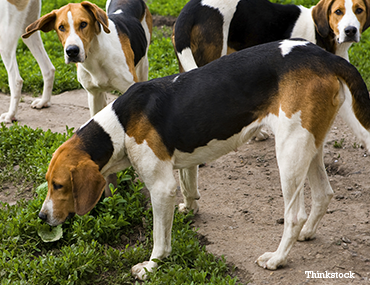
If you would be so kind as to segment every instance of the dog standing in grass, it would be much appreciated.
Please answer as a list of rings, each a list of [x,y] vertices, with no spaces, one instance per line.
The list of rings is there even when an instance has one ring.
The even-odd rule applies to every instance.
[[[66,64],[77,63],[77,79],[88,93],[88,98],[90,114],[94,115],[106,106],[106,96],[105,92],[116,91],[123,93],[135,82],[146,81],[148,77],[148,60],[147,53],[150,42],[152,29],[152,17],[143,0],[113,0],[106,3],[106,9],[107,13],[96,5],[86,1],[79,3],[71,3],[59,9],[45,15],[27,27],[26,32],[22,37],[26,39],[39,30],[46,32],[55,30],[64,48],[64,55]]]
[[[89,212],[100,199],[105,183],[104,177],[132,165],[143,180],[150,193],[153,210],[153,249],[150,259],[133,267],[132,274],[142,280],[157,266],[156,259],[163,259],[171,253],[171,233],[177,185],[173,170],[177,168],[182,175],[181,190],[185,202],[179,206],[180,211],[198,209],[197,201],[200,197],[196,184],[198,178],[187,173],[201,162],[213,160],[235,149],[250,139],[264,125],[270,126],[275,135],[276,154],[285,206],[284,230],[280,244],[275,252],[266,252],[257,259],[257,264],[267,269],[274,270],[286,264],[289,252],[296,241],[312,239],[333,195],[323,161],[323,148],[327,134],[345,97],[344,92],[351,93],[355,117],[365,129],[370,130],[370,100],[366,85],[357,70],[346,60],[330,53],[305,40],[286,40],[252,47],[221,58],[197,69],[187,72],[136,84],[77,130],[74,136],[56,150],[47,171],[48,193],[38,217],[54,227],[76,214],[83,215]],[[306,215],[303,190],[306,177],[310,180],[312,203],[310,215]]]
[[[2,60],[8,73],[8,79],[10,91],[10,103],[8,112],[0,115],[0,122],[10,123],[16,120],[16,116],[21,95],[23,80],[20,76],[16,58],[16,52],[18,41],[27,26],[40,17],[41,7],[41,0],[0,0],[0,25],[1,29],[0,38],[0,52]],[[41,108],[49,106],[52,93],[55,69],[50,60],[44,48],[39,32],[30,37],[23,40],[38,63],[43,77],[44,83],[42,98],[34,100],[31,105],[32,108]]]
[[[113,0],[106,3],[106,12],[94,4],[86,1],[77,4],[71,3],[59,9],[45,15],[27,27],[27,31],[22,37],[27,38],[38,30],[46,32],[55,30],[64,48],[65,64],[77,63],[77,74],[78,80],[87,92],[90,112],[92,117],[106,106],[106,93],[115,90],[123,93],[135,82],[147,81],[149,64],[147,54],[152,32],[152,16],[143,0]],[[116,184],[116,176],[112,175],[107,181],[106,196],[110,196],[111,192],[108,185],[111,183]]]

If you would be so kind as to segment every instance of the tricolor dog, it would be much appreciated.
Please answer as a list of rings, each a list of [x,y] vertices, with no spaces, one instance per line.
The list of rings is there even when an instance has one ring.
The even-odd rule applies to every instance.
[[[135,276],[141,279],[157,265],[154,260],[166,257],[171,251],[171,231],[177,186],[173,170],[179,168],[181,189],[185,202],[179,206],[181,211],[197,210],[200,196],[197,186],[196,172],[198,163],[213,160],[233,150],[250,139],[263,125],[267,125],[274,131],[276,140],[276,152],[285,206],[284,232],[278,249],[274,252],[267,252],[256,260],[260,266],[273,270],[286,263],[288,253],[297,239],[304,240],[313,238],[319,223],[325,213],[333,193],[327,177],[323,161],[323,145],[327,134],[344,99],[344,90],[351,94],[353,113],[366,130],[370,129],[370,99],[366,86],[357,70],[347,60],[329,53],[306,40],[283,40],[253,47],[231,54],[192,71],[136,84],[77,130],[74,136],[57,149],[50,163],[46,177],[48,184],[48,193],[38,216],[49,224],[56,226],[75,214],[84,215],[93,208],[101,196],[105,182],[104,177],[132,165],[145,183],[150,192],[154,218],[154,246],[150,259],[133,267],[132,271]],[[304,206],[303,185],[308,175],[312,193],[312,207],[308,220]]]
[[[143,0],[113,0],[106,3],[106,12],[94,4],[86,1],[79,3],[71,3],[59,9],[45,15],[27,27],[27,31],[22,37],[27,38],[36,31],[41,30],[45,32],[55,30],[64,48],[65,63],[77,63],[77,74],[78,80],[87,91],[91,117],[106,106],[106,99],[105,92],[116,90],[124,93],[134,82],[146,81],[148,77],[148,62],[147,53],[150,42],[152,27],[152,17]]]
[[[320,0],[316,6],[309,9],[302,6],[277,4],[264,0],[190,0],[183,8],[175,24],[172,39],[179,64],[180,72],[187,71],[204,65],[224,55],[256,45],[282,39],[293,38],[303,38],[320,46],[330,52],[340,56],[348,60],[348,50],[351,44],[360,40],[361,33],[370,26],[370,0]],[[351,109],[351,95],[346,93],[346,100],[340,111],[341,116],[352,129],[360,141],[370,150],[370,135],[357,121]],[[258,135],[262,140],[267,134],[262,133]]]
[[[0,122],[10,123],[16,120],[16,116],[21,95],[23,80],[20,75],[16,59],[16,50],[19,39],[28,25],[40,17],[41,5],[41,0],[2,0],[0,3],[0,25],[1,29],[0,38],[0,54],[8,74],[8,79],[10,91],[10,103],[8,112],[0,115]],[[23,40],[38,63],[43,77],[44,83],[42,98],[34,100],[31,105],[32,108],[41,108],[49,106],[52,93],[55,69],[50,60],[45,50],[39,32],[31,37]]]

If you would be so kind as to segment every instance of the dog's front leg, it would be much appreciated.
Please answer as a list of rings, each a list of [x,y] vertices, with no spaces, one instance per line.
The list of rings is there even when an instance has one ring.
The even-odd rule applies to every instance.
[[[130,269],[134,277],[143,280],[147,278],[146,271],[152,272],[155,267],[157,267],[157,263],[153,260],[158,259],[162,259],[169,255],[171,251],[171,233],[173,221],[176,192],[176,182],[171,169],[169,174],[164,176],[161,170],[161,181],[157,181],[152,187],[149,182],[146,184],[150,192],[153,211],[153,224],[154,222],[153,235],[154,245],[150,260],[136,265]]]

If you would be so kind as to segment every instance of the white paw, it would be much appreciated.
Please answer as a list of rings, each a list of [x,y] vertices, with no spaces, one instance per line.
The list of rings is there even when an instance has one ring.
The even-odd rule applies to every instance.
[[[50,107],[50,105],[51,105],[49,101],[45,101],[41,99],[38,99],[34,100],[31,104],[31,108],[35,108],[38,109]]]
[[[266,252],[257,259],[256,262],[260,267],[271,270],[275,270],[279,267],[281,267],[285,266],[286,262],[286,259],[281,257],[276,254],[276,252]]]
[[[192,210],[193,210],[193,214],[195,214],[199,211],[199,207],[197,201],[195,200],[191,203],[190,207],[185,205],[185,203],[180,203],[179,206],[179,212],[182,213],[188,213]]]
[[[301,231],[297,240],[300,241],[304,241],[311,240],[315,238],[315,232],[311,230],[306,229],[308,228],[303,227],[303,229]]]
[[[157,263],[153,261],[145,261],[143,262],[138,264],[132,267],[131,270],[132,275],[137,279],[141,280],[145,280],[147,277],[147,272],[152,272],[154,268],[158,267],[157,266]]]
[[[256,135],[255,140],[257,141],[261,141],[265,140],[269,138],[269,134],[265,131],[261,129]]]
[[[0,123],[5,122],[3,123],[9,124],[13,122],[14,121],[16,121],[16,119],[12,114],[6,113],[4,113],[0,115]]]

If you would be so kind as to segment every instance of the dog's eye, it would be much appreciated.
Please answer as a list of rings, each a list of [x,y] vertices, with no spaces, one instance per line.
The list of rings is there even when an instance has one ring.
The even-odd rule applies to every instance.
[[[363,11],[363,9],[361,8],[357,8],[355,12],[357,14],[361,14]]]
[[[343,15],[342,11],[338,9],[334,12],[334,13],[339,16]]]
[[[61,25],[57,28],[61,31],[64,32],[65,30],[65,29],[64,25]]]
[[[87,23],[85,22],[81,22],[80,27],[82,29],[86,27],[87,25]]]
[[[58,184],[54,182],[53,181],[53,186],[54,190],[58,190],[62,188],[64,186],[59,184]]]

